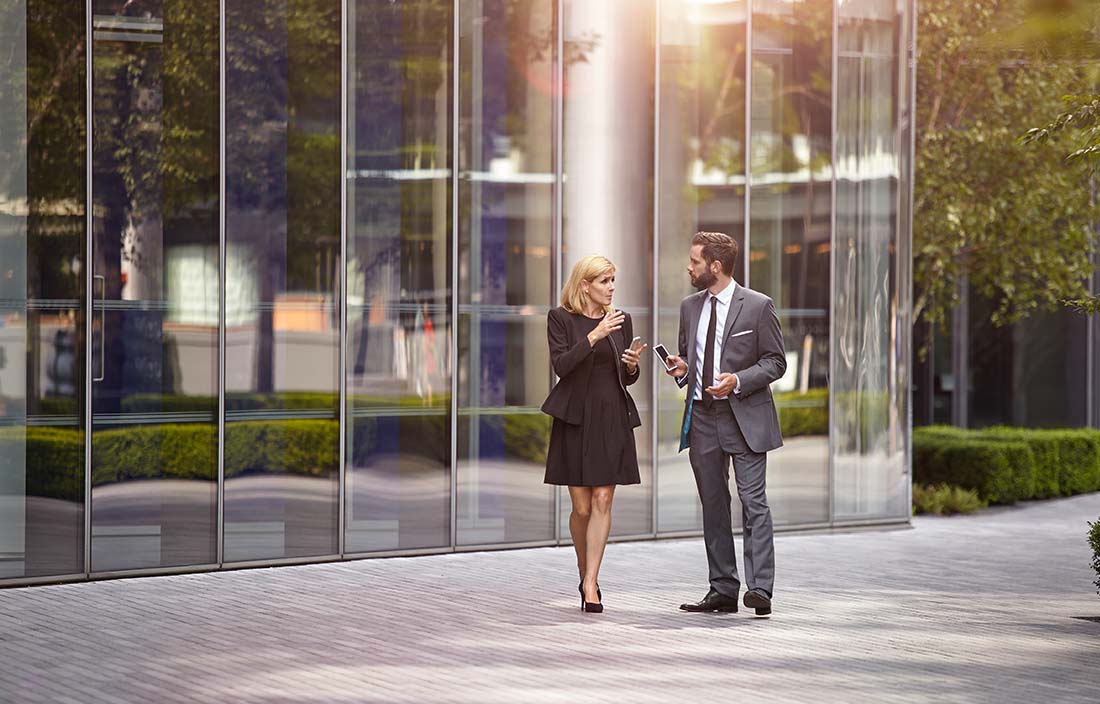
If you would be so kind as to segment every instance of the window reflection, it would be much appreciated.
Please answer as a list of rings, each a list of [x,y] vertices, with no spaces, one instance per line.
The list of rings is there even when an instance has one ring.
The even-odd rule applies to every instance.
[[[554,489],[541,483],[550,424],[539,408],[549,388],[549,362],[545,336],[545,316],[552,302],[551,255],[554,174],[552,154],[553,58],[556,52],[555,14],[552,0],[479,0],[461,3],[459,56],[462,62],[460,86],[459,287],[458,467],[457,540],[462,545],[554,539]]]
[[[838,21],[837,132],[835,338],[834,427],[836,515],[861,517],[905,514],[908,494],[900,398],[906,391],[900,385],[894,350],[899,346],[897,201],[899,172],[899,89],[898,38],[903,26],[895,0],[868,0],[841,5]]]
[[[0,4],[0,137],[0,579],[83,572],[84,434],[80,421],[83,414],[83,269],[85,241],[84,55],[83,46],[84,11],[80,8],[36,0],[19,1]]]
[[[659,307],[659,340],[675,355],[678,335],[680,301],[693,291],[686,268],[691,236],[699,230],[724,232],[743,244],[745,195],[745,76],[746,2],[738,1],[704,4],[681,0],[665,0],[661,5],[659,170],[660,262],[658,295]],[[687,454],[678,452],[684,393],[659,370],[658,459],[658,530],[665,532],[702,529],[701,506]],[[742,261],[738,261],[735,279],[744,284]]]
[[[760,0],[753,5],[750,168],[751,172],[749,260],[750,286],[774,298],[783,329],[788,368],[785,377],[773,384],[785,446],[769,458],[768,496],[778,524],[828,519],[829,387],[831,204],[831,125],[832,3],[827,0]]]
[[[337,300],[340,245],[340,12],[337,4],[316,0],[229,0],[226,5],[226,193],[226,328],[225,557],[227,561],[334,554],[337,550],[339,321]]]
[[[215,561],[217,449],[216,441],[218,194],[218,5],[216,0],[145,2],[95,0],[92,19],[93,261],[93,340],[92,570],[97,571],[209,563]]]
[[[654,0],[562,0],[564,32],[562,258],[561,264],[565,277],[579,258],[594,251],[607,257],[618,266],[614,305],[631,313],[635,333],[648,342],[653,338],[652,320],[654,164],[653,160],[655,37],[656,6]],[[647,376],[629,390],[638,407],[643,425],[634,431],[642,483],[617,492],[613,506],[612,534],[634,536],[652,531],[652,386]],[[562,488],[562,533],[566,536],[570,501]]]
[[[451,203],[452,3],[448,0],[355,0],[349,3],[348,169],[347,388],[349,409],[346,526],[346,550],[351,553],[450,545],[451,350]]]

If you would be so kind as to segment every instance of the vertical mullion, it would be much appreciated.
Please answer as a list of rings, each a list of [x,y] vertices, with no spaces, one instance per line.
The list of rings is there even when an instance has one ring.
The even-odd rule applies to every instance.
[[[752,183],[751,172],[751,143],[753,48],[753,0],[746,0],[745,46],[746,56],[745,73],[745,121],[744,144],[744,202],[743,225],[743,284],[748,288],[750,284],[751,188]]]
[[[836,216],[838,171],[837,164],[838,86],[839,6],[839,0],[834,0],[832,4],[831,35],[831,85],[830,186],[830,217],[829,286],[829,351],[828,408],[829,426],[827,450],[828,519],[831,525],[836,519],[835,512],[836,476],[834,463],[835,437],[835,404],[836,394],[833,385],[837,381],[835,348],[836,322],[835,289],[837,280],[836,271]]]
[[[654,47],[653,150],[653,188],[651,196],[653,200],[652,251],[651,322],[652,344],[658,335],[660,311],[659,303],[660,259],[660,129],[661,105],[661,22],[662,0],[656,0],[654,20]],[[651,409],[650,445],[652,494],[651,505],[652,536],[656,537],[658,533],[658,512],[659,508],[658,485],[658,432],[660,412],[658,371],[656,365],[650,365]]]
[[[457,425],[458,411],[458,339],[459,335],[458,298],[458,260],[459,188],[458,170],[459,164],[459,57],[459,35],[460,27],[459,0],[452,0],[452,51],[451,152],[450,156],[451,188],[451,221],[450,234],[451,242],[450,255],[451,259],[450,352],[450,386],[451,392],[450,407],[450,547],[454,550],[457,540],[457,445],[458,429]]]
[[[905,232],[906,244],[904,255],[904,264],[907,276],[904,285],[906,296],[904,308],[911,316],[913,269],[912,221],[913,217],[913,193],[915,168],[916,90],[917,36],[917,0],[911,0],[907,3],[910,37],[904,53],[908,68],[909,93],[908,98],[908,182],[906,190],[906,197],[908,201]],[[908,517],[911,511],[912,501],[912,412],[911,383],[908,375],[912,369],[912,326],[915,320],[908,320],[909,330],[909,344],[905,346],[908,357],[906,361],[907,376],[905,380],[905,392],[908,396],[908,409],[906,415],[906,462],[909,472],[906,483],[907,501],[903,510]]]
[[[93,192],[93,143],[92,98],[93,80],[92,45],[93,37],[91,0],[85,0],[85,67],[86,73],[85,92],[85,175],[86,179],[85,196],[85,296],[84,397],[85,406],[84,429],[84,557],[83,562],[85,577],[91,576],[91,537],[92,429],[92,364],[93,334],[92,321],[94,314],[94,298],[93,281],[94,267],[92,202]]]
[[[347,196],[348,185],[347,172],[347,126],[348,46],[347,42],[348,26],[348,0],[341,0],[340,83],[340,245],[338,257],[338,308],[339,312],[338,387],[338,463],[337,552],[342,558],[345,552],[346,494],[346,458],[347,436],[346,394],[347,364],[346,353],[347,331]]]
[[[218,221],[219,239],[218,341],[217,346],[218,361],[217,384],[218,407],[217,414],[217,524],[216,561],[220,568],[224,563],[225,475],[225,407],[226,361],[226,287],[227,259],[226,222],[226,7],[227,0],[219,0],[219,217]]]
[[[562,284],[563,181],[564,177],[563,162],[564,63],[564,0],[555,0],[554,5],[555,31],[555,42],[552,63],[553,106],[552,125],[554,181],[553,185],[552,230],[552,252],[551,259],[553,288],[550,298],[550,307],[553,308]],[[554,491],[554,537],[556,542],[561,543],[561,489],[556,487]],[[552,369],[548,371],[551,387],[556,382],[555,376]]]

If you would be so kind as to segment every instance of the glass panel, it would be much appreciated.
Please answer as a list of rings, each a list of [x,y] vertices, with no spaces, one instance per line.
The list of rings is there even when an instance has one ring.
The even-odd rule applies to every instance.
[[[664,0],[661,5],[659,172],[660,264],[658,293],[659,309],[659,340],[675,355],[677,351],[680,301],[694,291],[686,270],[691,236],[699,230],[726,232],[743,246],[744,218],[746,4],[743,0],[705,4],[684,0]],[[659,372],[658,475],[658,531],[702,530],[701,506],[687,454],[678,452],[685,395],[665,374]],[[744,284],[744,277],[738,273],[734,278]]]
[[[754,3],[751,109],[750,287],[773,297],[782,323],[788,366],[785,376],[773,384],[785,446],[769,456],[768,495],[776,525],[828,520],[829,404],[828,400],[830,287],[831,109],[832,2],[828,0],[759,0]]]
[[[451,0],[354,0],[349,3],[348,169],[347,364],[348,419],[346,551],[354,552],[435,547],[450,545],[451,383],[451,134],[453,17]]]
[[[553,196],[552,125],[553,60],[556,38],[552,0],[474,0],[461,4],[459,56],[461,60],[460,108],[459,267],[458,464],[457,543],[467,545],[554,539],[554,488],[542,483],[550,423],[539,409],[549,390],[549,359],[545,336],[546,315],[552,303],[551,253]]]
[[[210,563],[216,558],[218,217],[218,0],[171,0],[140,2],[97,0],[93,5],[93,217],[95,296],[92,350],[93,435],[92,570],[97,571]]]
[[[17,0],[0,4],[0,135],[0,579],[83,572],[84,451],[84,297],[86,156],[84,10],[46,0]]]
[[[908,393],[898,382],[899,332],[897,267],[899,158],[899,84],[898,40],[902,26],[898,0],[865,0],[840,4],[836,151],[837,161],[835,292],[834,468],[835,514],[837,518],[906,514],[907,472],[904,437],[906,419],[899,415],[898,396]]]
[[[655,9],[653,0],[563,0],[564,24],[564,170],[562,280],[566,280],[576,260],[589,253],[601,253],[618,266],[614,306],[632,314],[634,333],[652,345],[653,225],[653,180]],[[629,388],[643,422],[634,432],[642,481],[641,486],[626,486],[616,493],[613,506],[612,535],[634,535],[652,532],[652,355],[647,350],[640,380]],[[570,501],[566,490],[562,488],[561,517],[563,535],[567,536]]]
[[[226,5],[226,386],[224,558],[231,561],[330,555],[337,552],[339,458],[338,395],[339,370],[340,142],[340,4],[315,0],[229,0]]]
[[[1087,426],[1086,378],[1088,318],[1072,310],[1065,310],[1033,313],[1015,324],[997,328],[989,320],[996,306],[976,292],[970,290],[968,348],[970,380],[967,386],[968,426],[974,428],[998,425],[1063,428]]]

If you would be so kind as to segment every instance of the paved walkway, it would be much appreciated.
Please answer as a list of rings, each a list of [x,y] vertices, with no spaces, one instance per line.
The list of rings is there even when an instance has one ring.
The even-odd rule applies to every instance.
[[[985,511],[973,517],[916,519],[914,530],[780,536],[777,540],[778,586],[774,616],[680,614],[677,604],[705,592],[705,559],[699,539],[611,545],[601,581],[608,611],[601,615],[580,614],[570,548],[390,559],[7,590],[0,590],[0,702],[563,702],[1100,702],[1100,621],[1100,599],[1092,585],[1085,520],[1100,517],[1100,493],[1082,497]]]

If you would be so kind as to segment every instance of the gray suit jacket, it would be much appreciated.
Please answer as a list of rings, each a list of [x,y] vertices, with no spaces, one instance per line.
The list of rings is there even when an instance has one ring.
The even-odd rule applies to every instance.
[[[741,387],[741,394],[730,394],[728,402],[750,449],[759,454],[783,446],[776,409],[769,384],[783,376],[786,366],[781,327],[773,301],[766,295],[738,285],[730,305],[721,339],[720,371],[736,373]],[[696,338],[708,292],[704,290],[687,297],[681,302],[678,355],[688,363],[688,373],[676,382],[688,390],[681,430],[681,451],[687,448],[697,370]]]

